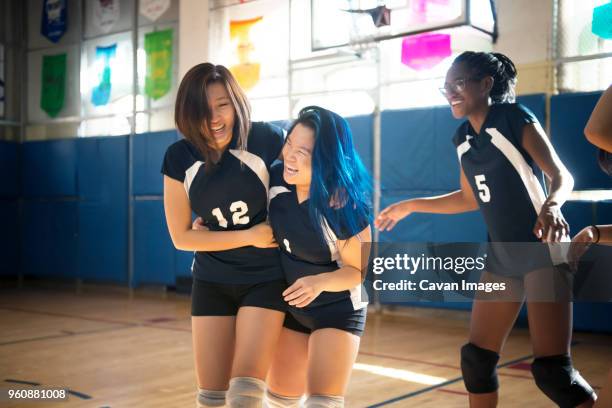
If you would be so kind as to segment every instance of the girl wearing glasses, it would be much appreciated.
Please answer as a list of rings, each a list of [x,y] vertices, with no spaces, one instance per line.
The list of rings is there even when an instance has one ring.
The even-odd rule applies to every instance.
[[[558,242],[567,240],[569,229],[560,209],[573,188],[573,178],[560,160],[536,118],[527,108],[514,102],[517,72],[511,60],[501,53],[464,52],[455,59],[446,76],[443,92],[455,118],[468,118],[458,128],[453,139],[461,165],[460,190],[440,196],[406,200],[389,206],[378,215],[375,224],[381,231],[390,230],[402,219],[414,212],[452,214],[480,209],[486,224],[490,241],[511,243]],[[537,385],[549,398],[562,407],[591,407],[595,398],[593,390],[573,367],[570,352],[572,310],[570,302],[545,303],[526,301],[534,356],[531,370]],[[495,407],[498,401],[498,384],[496,368],[501,350],[521,308],[522,301],[487,301],[476,298],[473,302],[469,341],[461,350],[461,368],[471,407]],[[490,247],[483,281],[497,281],[513,277],[506,257],[497,254]],[[542,169],[550,181],[550,194],[546,197],[536,175],[535,165]],[[528,289],[532,277],[528,274],[514,280]]]

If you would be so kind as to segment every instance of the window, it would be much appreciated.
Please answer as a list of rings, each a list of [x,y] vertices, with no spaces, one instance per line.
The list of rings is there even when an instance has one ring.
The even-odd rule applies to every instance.
[[[27,139],[41,139],[80,136],[102,136],[123,135],[131,133],[133,120],[135,133],[140,133],[174,128],[172,114],[177,85],[178,37],[178,0],[171,0],[167,9],[154,20],[139,13],[137,27],[134,26],[134,0],[109,1],[104,5],[99,1],[66,0],[67,20],[66,30],[56,42],[50,41],[41,31],[41,20],[49,11],[43,10],[41,0],[28,0],[28,49],[27,54],[28,66],[27,123],[25,135]],[[145,78],[147,74],[147,53],[145,49],[145,40],[150,33],[170,30],[170,40],[165,42],[165,46],[171,43],[169,56],[170,84],[154,99],[145,92]],[[55,89],[45,84],[52,83],[44,77],[54,71],[66,84]],[[136,33],[136,57],[134,53],[134,33]],[[78,16],[84,16],[83,24]],[[136,88],[133,82],[136,76],[137,80]],[[52,98],[57,103],[49,103]]]
[[[556,45],[557,85],[559,92],[595,91],[607,88],[612,82],[612,40],[600,38],[591,32],[594,7],[610,4],[608,0],[556,0],[557,16],[557,22],[555,30]]]

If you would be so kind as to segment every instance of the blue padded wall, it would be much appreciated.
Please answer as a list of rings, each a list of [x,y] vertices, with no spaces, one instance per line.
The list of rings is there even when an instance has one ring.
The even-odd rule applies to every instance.
[[[25,198],[42,197],[77,196],[76,164],[77,160],[77,145],[75,139],[62,140],[31,142],[24,143],[22,147],[22,193]]]
[[[19,207],[18,200],[20,193],[20,144],[11,142],[0,142],[0,224],[2,227],[0,230],[0,276],[14,275],[18,275],[19,245]]]
[[[8,142],[0,142],[0,198],[18,198],[20,194],[20,146],[18,143]]]
[[[23,197],[21,235],[21,266],[23,274],[38,276],[57,276],[74,278],[78,276],[78,225],[77,210],[78,206],[77,187],[77,147],[75,139],[29,142],[22,144],[21,169],[21,188]]]
[[[21,267],[25,275],[72,278],[77,278],[78,248],[77,202],[73,200],[60,201],[34,200],[24,202],[23,209],[21,243]]]
[[[79,200],[78,207],[79,230],[78,250],[79,258],[78,269],[80,278],[91,280],[121,282],[127,282],[128,231],[127,170],[128,165],[127,148],[128,140],[127,136],[107,138],[90,138],[77,140],[77,167]]]
[[[176,265],[175,258],[178,251],[174,247],[169,236],[163,209],[163,202],[159,200],[134,201],[134,277],[131,285],[136,286],[142,283],[159,283],[173,285],[175,281],[175,269]]]
[[[17,275],[19,270],[19,245],[20,241],[19,237],[20,232],[19,225],[19,203],[15,200],[5,200],[0,197],[0,223],[1,227],[0,236],[0,276],[8,276]]]
[[[575,190],[606,188],[612,188],[612,180],[601,171],[596,160],[596,148],[585,139],[584,128],[596,103],[600,96],[600,92],[588,93],[564,94],[551,97],[551,131],[553,144],[562,161],[573,175],[575,180]]]
[[[181,137],[175,130],[137,135],[134,139],[134,242],[135,249],[134,258],[134,278],[131,285],[137,286],[142,283],[155,283],[173,285],[177,276],[191,275],[190,268],[193,257],[191,252],[176,251],[171,241],[166,224],[163,206],[163,177],[160,172],[163,160],[167,147],[176,141]]]
[[[134,148],[133,162],[134,172],[134,193],[136,196],[141,195],[161,195],[163,192],[163,179],[160,172],[163,160],[167,147],[179,139],[179,135],[175,130],[158,132],[139,135],[135,135],[133,144]]]
[[[351,129],[353,137],[353,142],[358,153],[370,175],[372,174],[373,166],[373,115],[360,115],[362,116],[347,117],[346,119]]]

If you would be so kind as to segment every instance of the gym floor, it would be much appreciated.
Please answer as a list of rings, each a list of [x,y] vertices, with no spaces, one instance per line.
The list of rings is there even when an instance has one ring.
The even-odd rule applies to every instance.
[[[64,388],[71,391],[68,401],[43,403],[45,407],[166,407],[193,406],[196,389],[191,347],[189,296],[149,289],[132,292],[100,286],[83,286],[77,291],[73,288],[56,288],[0,289],[0,388]],[[459,365],[459,347],[467,340],[469,312],[413,308],[401,308],[396,311],[370,312],[358,359],[354,368],[346,399],[346,407],[466,407],[467,399]],[[542,395],[532,380],[529,365],[532,358],[528,330],[516,327],[509,338],[500,362],[500,407],[552,407],[551,402]],[[575,333],[573,352],[575,365],[596,390],[602,385],[612,364],[612,335]],[[2,407],[40,407],[40,403],[2,403]]]

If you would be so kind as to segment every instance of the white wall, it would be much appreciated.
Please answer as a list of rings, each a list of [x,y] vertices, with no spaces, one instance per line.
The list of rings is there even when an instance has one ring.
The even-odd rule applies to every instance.
[[[551,40],[553,20],[553,0],[496,0],[497,9],[499,38],[494,46],[494,50],[508,55],[517,66],[519,77],[516,93],[523,94],[545,92],[552,90],[552,72],[550,63],[552,44]]]
[[[178,78],[179,84],[185,73],[192,67],[197,64],[208,60],[209,4],[209,0],[180,0],[179,7],[179,74]]]

